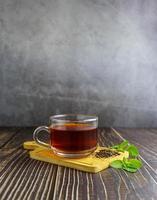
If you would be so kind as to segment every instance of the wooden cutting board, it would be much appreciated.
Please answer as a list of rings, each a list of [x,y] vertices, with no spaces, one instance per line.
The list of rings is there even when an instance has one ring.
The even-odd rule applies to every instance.
[[[118,152],[118,156],[116,151],[105,147],[100,147],[99,145],[95,152],[88,156],[83,158],[71,158],[73,159],[58,157],[60,156],[55,155],[51,149],[48,149],[37,144],[36,142],[32,141],[26,141],[28,142],[24,142],[23,146],[25,150],[26,149],[30,150],[29,152],[30,158],[50,163],[67,167],[77,169],[82,171],[96,173],[101,171],[109,167],[110,163],[115,160],[123,160],[124,156],[126,159],[129,156],[127,151],[125,152]],[[113,154],[111,157],[110,154]],[[105,152],[105,156],[104,158],[104,154]]]

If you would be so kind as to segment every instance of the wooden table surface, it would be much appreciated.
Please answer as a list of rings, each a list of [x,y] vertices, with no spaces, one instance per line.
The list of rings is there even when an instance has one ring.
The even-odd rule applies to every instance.
[[[109,168],[97,174],[87,173],[72,169],[59,166],[38,161],[30,159],[27,151],[22,148],[22,143],[28,140],[32,140],[32,133],[35,128],[0,128],[0,200],[37,200],[39,199],[44,200],[48,199],[49,200],[99,200],[111,199],[115,200],[117,199],[121,200],[126,199],[136,200],[140,199],[145,200],[157,200],[157,129],[99,129],[99,141],[100,145],[109,146],[120,142],[125,138],[140,148],[140,156],[143,162],[143,167],[136,173],[128,173],[124,171],[111,168]]]

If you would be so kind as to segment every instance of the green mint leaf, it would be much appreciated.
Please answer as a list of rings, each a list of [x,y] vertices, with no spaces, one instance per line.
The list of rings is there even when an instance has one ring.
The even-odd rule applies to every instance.
[[[121,152],[124,152],[125,150],[121,148],[118,148],[120,147],[116,145],[116,146],[111,147],[111,149],[114,149]]]
[[[127,167],[127,161],[128,159],[124,157],[122,163],[122,167]]]
[[[128,148],[129,143],[126,139],[125,141],[120,144],[119,143],[119,148],[124,150],[127,146]]]
[[[118,149],[119,145],[115,145],[110,148],[117,149]]]
[[[110,166],[114,168],[121,169],[122,167],[122,161],[120,160],[117,160],[113,161],[111,164],[110,162]]]
[[[111,163],[110,166],[114,168],[121,169],[126,170],[124,171],[132,172],[132,173],[137,171],[138,169],[142,167],[142,162],[139,160],[135,158],[139,155],[139,152],[136,146],[132,144],[131,144],[126,140],[120,144],[113,146],[110,148],[116,149],[116,150],[121,152],[128,151],[129,153],[129,155],[130,159],[128,159],[124,157],[122,161],[120,160],[116,160]]]
[[[116,150],[120,151],[124,152],[129,145],[130,145],[128,141],[126,140],[121,143],[117,145],[112,146],[111,148],[118,149]]]
[[[127,148],[127,152],[128,151],[130,156],[133,157],[137,157],[139,154],[139,152],[136,146],[135,145],[131,145]]]
[[[129,159],[126,163],[127,167],[134,168],[138,169],[142,167],[142,162],[140,160],[134,159]]]
[[[118,148],[117,151],[124,152],[126,151],[124,149]]]
[[[123,170],[134,173],[135,172],[137,172],[137,169],[133,168],[125,167],[123,167]]]

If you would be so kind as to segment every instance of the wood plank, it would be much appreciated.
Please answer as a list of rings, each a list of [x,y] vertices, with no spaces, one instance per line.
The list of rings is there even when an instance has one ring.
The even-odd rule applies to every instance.
[[[24,141],[27,140],[32,140],[32,133],[33,129],[31,128],[13,128],[1,128],[0,130],[1,130],[0,134],[1,138],[1,145],[2,143],[0,150],[1,150],[0,157],[0,163],[1,161],[0,169],[2,169],[8,161],[14,157],[14,153],[16,156],[16,150],[18,153],[19,148],[21,148]],[[23,152],[23,149],[22,150]]]
[[[115,130],[124,138],[127,139],[131,142],[135,144],[139,149],[142,157],[153,169],[153,170],[157,172],[157,144],[157,131],[154,129],[119,129],[121,128]]]
[[[31,128],[21,128],[16,132],[15,136],[8,141],[3,148],[4,150],[4,148],[7,149],[17,148],[22,147],[23,142],[27,140],[33,140],[33,132],[34,128],[30,127]]]
[[[87,173],[59,166],[30,159],[27,151],[22,149],[22,142],[32,138],[32,133],[33,129],[25,129],[21,129],[13,139],[4,146],[3,151],[12,150],[12,153],[6,155],[5,163],[0,171],[0,196],[2,200],[33,199],[31,200],[37,199],[48,200],[52,199],[57,200],[66,200],[70,199],[81,200],[86,200],[125,199],[142,199],[146,200],[151,199],[157,199],[157,185],[156,174],[153,174],[152,170],[148,164],[144,162],[144,167],[134,174],[128,173],[110,168],[100,173],[95,174]],[[104,146],[109,146],[121,142],[123,138],[122,138],[111,129],[101,129],[99,132],[99,143]]]
[[[153,134],[147,129],[133,129],[135,130],[127,129],[116,129],[118,130],[114,130],[114,131],[122,140],[127,139],[131,142],[135,144],[139,148],[140,152],[140,157],[143,163],[143,167],[139,170],[139,173],[143,176],[143,180],[140,184],[145,186],[144,190],[146,190],[141,192],[141,193],[145,194],[145,198],[151,199],[151,198],[150,194],[154,194],[155,197],[152,196],[153,200],[157,198],[156,188],[157,184],[157,167],[156,165],[152,165],[152,161],[153,159],[154,163],[157,163],[157,157],[155,156],[157,148],[153,145],[156,143],[157,135]],[[133,175],[138,177],[137,179],[139,182],[139,177],[138,173]],[[133,184],[135,185],[135,180],[133,180]],[[153,146],[153,148],[150,152],[150,150]],[[150,184],[144,184],[145,182]],[[122,136],[125,135],[125,138]]]
[[[129,139],[127,140],[131,140],[147,148],[155,153],[157,153],[157,146],[156,148],[157,140],[157,134],[155,134],[155,131],[148,129],[122,129],[118,128],[120,129],[116,129],[123,137]]]
[[[156,174],[154,170],[149,164],[148,161],[147,163],[143,157],[140,158],[143,160],[143,168],[138,171],[140,172],[133,174],[127,173],[123,171],[120,171],[119,174],[120,172],[119,176],[121,176],[121,180],[123,180],[125,184],[126,183],[129,188],[129,190],[134,190],[137,196],[136,198],[146,199],[150,199],[156,197],[157,199],[157,196],[156,189],[153,189],[157,187],[157,178]],[[101,133],[101,135],[110,147],[110,144],[116,144],[122,142],[125,138],[115,131],[111,130],[105,131],[104,129],[104,134],[102,130]],[[129,141],[132,142],[134,142],[130,139]],[[118,171],[116,169],[116,172],[118,172]],[[126,139],[128,139],[127,136]],[[145,188],[142,187],[145,186]],[[126,134],[125,135],[126,137]]]
[[[9,128],[3,127],[5,128],[1,127],[0,128],[0,148],[4,148],[3,147],[10,139],[14,137],[19,129],[20,128]]]

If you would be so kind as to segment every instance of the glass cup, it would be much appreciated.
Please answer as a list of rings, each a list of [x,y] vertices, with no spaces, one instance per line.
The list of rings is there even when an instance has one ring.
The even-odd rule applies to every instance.
[[[94,115],[93,115],[71,114],[65,114],[61,115],[55,115],[50,117],[50,127],[44,126],[39,127],[34,131],[33,136],[34,140],[39,144],[45,147],[51,148],[55,154],[59,156],[72,158],[83,157],[88,155],[94,151],[96,149],[97,145],[97,133],[98,121],[98,117]],[[49,133],[50,139],[50,144],[48,144],[40,140],[39,141],[38,135],[41,131],[42,134],[44,130],[45,131]]]

